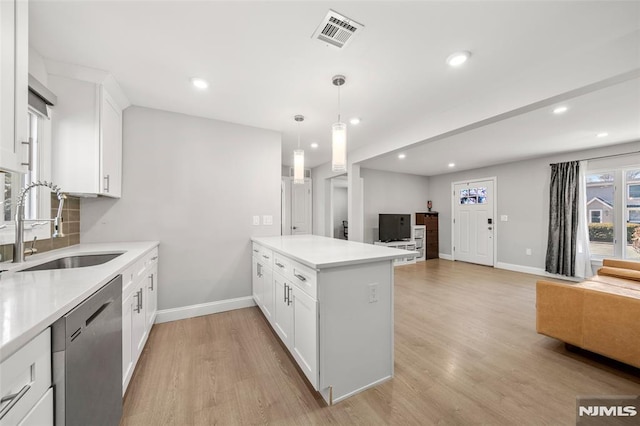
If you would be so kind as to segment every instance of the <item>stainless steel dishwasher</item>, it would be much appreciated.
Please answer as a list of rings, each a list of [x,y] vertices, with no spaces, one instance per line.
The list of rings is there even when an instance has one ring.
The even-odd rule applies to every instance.
[[[53,376],[55,391],[55,426],[115,426],[119,424],[122,413],[122,278],[120,274],[64,316],[54,323],[52,330]]]

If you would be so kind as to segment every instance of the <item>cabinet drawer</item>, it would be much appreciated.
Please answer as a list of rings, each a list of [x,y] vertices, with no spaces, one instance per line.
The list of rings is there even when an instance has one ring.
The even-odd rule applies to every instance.
[[[158,248],[156,247],[150,251],[145,257],[145,268],[149,268],[153,266],[154,264],[158,262]]]
[[[49,388],[44,395],[31,410],[21,421],[18,426],[54,426],[53,388]]]
[[[273,269],[279,273],[284,277],[292,278],[292,268],[291,261],[287,258],[278,253],[273,253]]]
[[[266,248],[260,245],[254,243],[254,249],[257,247],[259,251],[256,256],[265,267],[272,268],[273,264],[273,254],[272,250]]]
[[[316,271],[306,266],[292,260],[291,261],[291,274],[289,277],[294,285],[299,288],[314,299],[317,299],[317,276]]]
[[[51,332],[48,328],[15,353],[0,364],[0,395],[1,399],[12,397],[0,404],[0,425],[17,425],[37,403],[51,385],[52,380],[51,371]]]

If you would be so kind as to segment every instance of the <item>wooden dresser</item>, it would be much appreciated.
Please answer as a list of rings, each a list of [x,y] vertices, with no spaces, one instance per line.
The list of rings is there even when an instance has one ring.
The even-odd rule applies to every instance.
[[[425,234],[426,242],[426,259],[439,258],[438,231],[438,212],[420,212],[416,214],[416,225],[426,225],[426,230]]]

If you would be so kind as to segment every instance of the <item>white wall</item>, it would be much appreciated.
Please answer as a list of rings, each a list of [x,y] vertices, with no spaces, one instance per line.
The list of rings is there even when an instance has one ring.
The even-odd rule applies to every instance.
[[[333,189],[332,204],[333,216],[334,238],[344,239],[342,222],[348,219],[348,190],[346,186],[335,186],[334,184]]]
[[[331,214],[330,196],[331,192],[331,178],[344,174],[331,171],[331,162],[316,167],[311,170],[312,186],[312,206],[313,212],[312,216],[313,228],[313,235],[332,237],[332,230],[328,219]]]
[[[44,59],[33,47],[29,47],[29,73],[34,77],[42,84],[47,86],[48,82],[48,75]]]
[[[364,181],[364,242],[371,243],[378,239],[378,217],[379,213],[402,214],[411,214],[413,225],[415,221],[415,213],[426,211],[429,191],[429,178],[422,176],[361,168],[360,174]]]
[[[544,270],[548,228],[548,208],[549,201],[550,163],[579,160],[606,155],[636,151],[640,150],[640,141],[600,149],[588,150],[511,163],[490,167],[429,177],[429,195],[433,202],[434,210],[439,211],[439,250],[441,254],[451,255],[452,222],[451,203],[451,186],[452,182],[497,176],[497,217],[495,221],[495,227],[497,234],[497,262],[509,265],[515,265]],[[499,220],[501,215],[508,215],[508,221],[503,223]],[[525,254],[527,248],[532,248],[532,255]]]
[[[250,236],[280,235],[281,134],[275,132],[224,122],[139,107],[131,107],[124,111],[123,135],[123,183],[122,198],[118,200],[104,198],[82,199],[81,242],[160,240],[159,309],[166,309],[247,296],[251,294],[251,259]],[[252,215],[273,215],[273,226],[252,226]]]

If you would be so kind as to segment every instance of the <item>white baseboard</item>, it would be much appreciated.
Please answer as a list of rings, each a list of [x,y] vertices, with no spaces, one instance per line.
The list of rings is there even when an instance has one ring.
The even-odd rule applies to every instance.
[[[540,268],[520,265],[512,264],[501,262],[497,262],[495,266],[496,268],[535,275],[565,280],[579,282],[585,280],[580,278],[574,277],[569,277],[562,275],[548,273],[544,269]]]
[[[254,306],[256,305],[252,296],[243,297],[187,306],[162,310],[158,310],[155,323],[161,323],[217,313]]]
[[[452,256],[451,254],[439,253],[439,258],[442,259],[448,260],[452,260]]]

